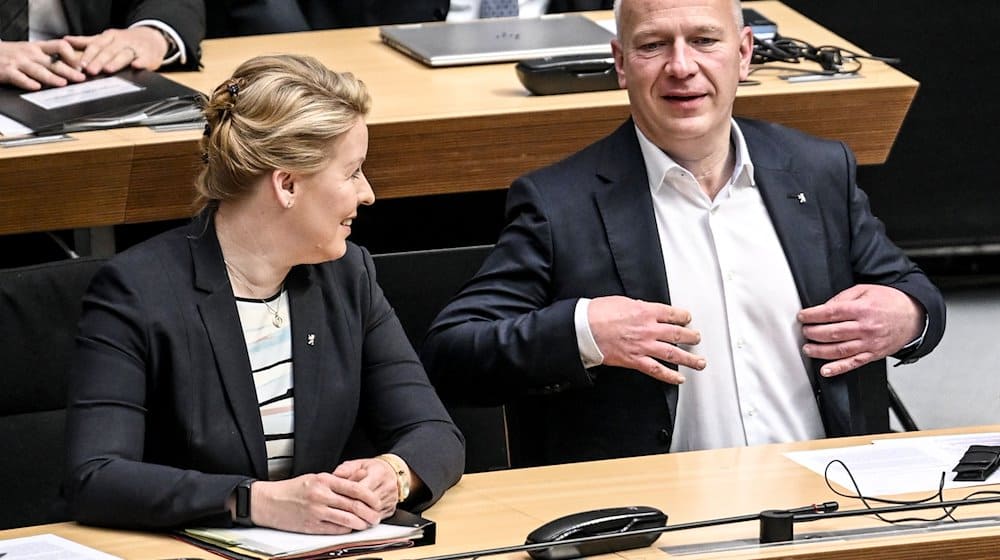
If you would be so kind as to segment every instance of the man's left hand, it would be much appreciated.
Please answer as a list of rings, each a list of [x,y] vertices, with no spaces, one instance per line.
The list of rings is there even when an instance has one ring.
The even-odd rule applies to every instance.
[[[89,36],[66,36],[65,38],[75,49],[83,51],[80,62],[85,72],[90,75],[115,73],[128,66],[137,69],[155,70],[160,67],[168,50],[169,46],[162,33],[155,28],[147,26],[137,26],[129,29],[109,29],[97,35]]]
[[[874,361],[882,359],[898,351],[920,335],[924,321],[924,311],[921,305],[902,291],[884,285],[858,284],[841,292],[823,304],[801,310],[796,318],[803,324],[803,332],[807,341],[802,350],[809,357],[831,361],[821,367],[821,374],[828,377],[842,374]]]

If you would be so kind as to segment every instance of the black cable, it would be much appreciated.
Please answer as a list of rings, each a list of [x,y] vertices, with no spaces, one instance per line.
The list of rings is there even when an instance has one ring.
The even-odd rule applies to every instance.
[[[860,71],[861,66],[859,62],[858,66],[848,71],[816,70],[800,67],[792,67],[775,65],[769,64],[756,67],[750,69],[749,74],[753,74],[762,70],[776,70],[795,73],[801,75],[807,75],[830,76],[856,74]]]
[[[855,74],[859,72],[862,66],[862,59],[875,60],[890,64],[898,64],[900,59],[861,54],[845,48],[832,45],[814,46],[804,40],[776,35],[772,38],[764,39],[754,38],[751,64],[759,67],[750,71],[752,72],[761,69],[773,69],[815,75]],[[799,64],[804,61],[812,62],[820,66],[821,70],[774,65],[775,62],[787,64]]]
[[[876,503],[908,506],[928,503],[935,500],[945,502],[943,494],[946,473],[942,471],[937,492],[925,498],[912,500],[897,500],[864,495],[852,473],[845,463],[837,458],[827,464],[824,470],[824,480],[829,489],[835,494],[841,497],[856,499],[860,500],[867,510],[874,509],[869,502]],[[943,514],[935,518],[908,517],[897,519],[888,519],[878,512],[873,512],[874,516],[881,521],[892,524],[915,522],[934,522],[941,521],[947,518],[954,522],[960,521],[951,514],[962,504],[955,505],[953,500],[952,505],[942,506]],[[839,464],[847,474],[855,491],[855,495],[846,494],[834,488],[829,477],[829,469],[835,464]],[[1000,491],[980,490],[966,495],[957,501],[968,500],[975,496],[985,495],[1000,496]]]

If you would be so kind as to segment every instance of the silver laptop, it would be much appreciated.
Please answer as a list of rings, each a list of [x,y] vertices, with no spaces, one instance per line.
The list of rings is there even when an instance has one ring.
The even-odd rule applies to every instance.
[[[614,35],[599,24],[579,14],[557,14],[531,18],[497,18],[457,22],[438,22],[419,24],[403,24],[380,27],[380,34],[383,42],[432,67],[516,61],[529,58],[588,53],[611,53],[610,42]]]

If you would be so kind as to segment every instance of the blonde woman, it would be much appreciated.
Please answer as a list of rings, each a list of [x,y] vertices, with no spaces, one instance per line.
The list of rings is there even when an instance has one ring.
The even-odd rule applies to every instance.
[[[71,377],[66,492],[72,516],[82,523],[143,528],[191,525],[257,525],[310,533],[341,533],[372,526],[393,513],[399,503],[411,511],[426,508],[461,477],[465,443],[434,392],[393,311],[377,285],[372,260],[365,250],[347,241],[359,206],[373,203],[375,196],[362,170],[369,142],[365,119],[371,101],[364,85],[350,74],[338,74],[305,56],[268,56],[246,61],[206,102],[205,168],[196,182],[201,210],[191,224],[144,242],[111,259],[95,279],[84,302],[76,360]]]

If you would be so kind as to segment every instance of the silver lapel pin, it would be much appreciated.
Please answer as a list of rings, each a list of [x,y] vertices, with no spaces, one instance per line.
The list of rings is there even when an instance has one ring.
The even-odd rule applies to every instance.
[[[307,345],[312,346],[316,345],[315,344],[316,335],[311,333],[307,335]]]
[[[798,192],[796,196],[797,199],[800,204],[805,204],[806,202],[806,196],[804,192]]]

